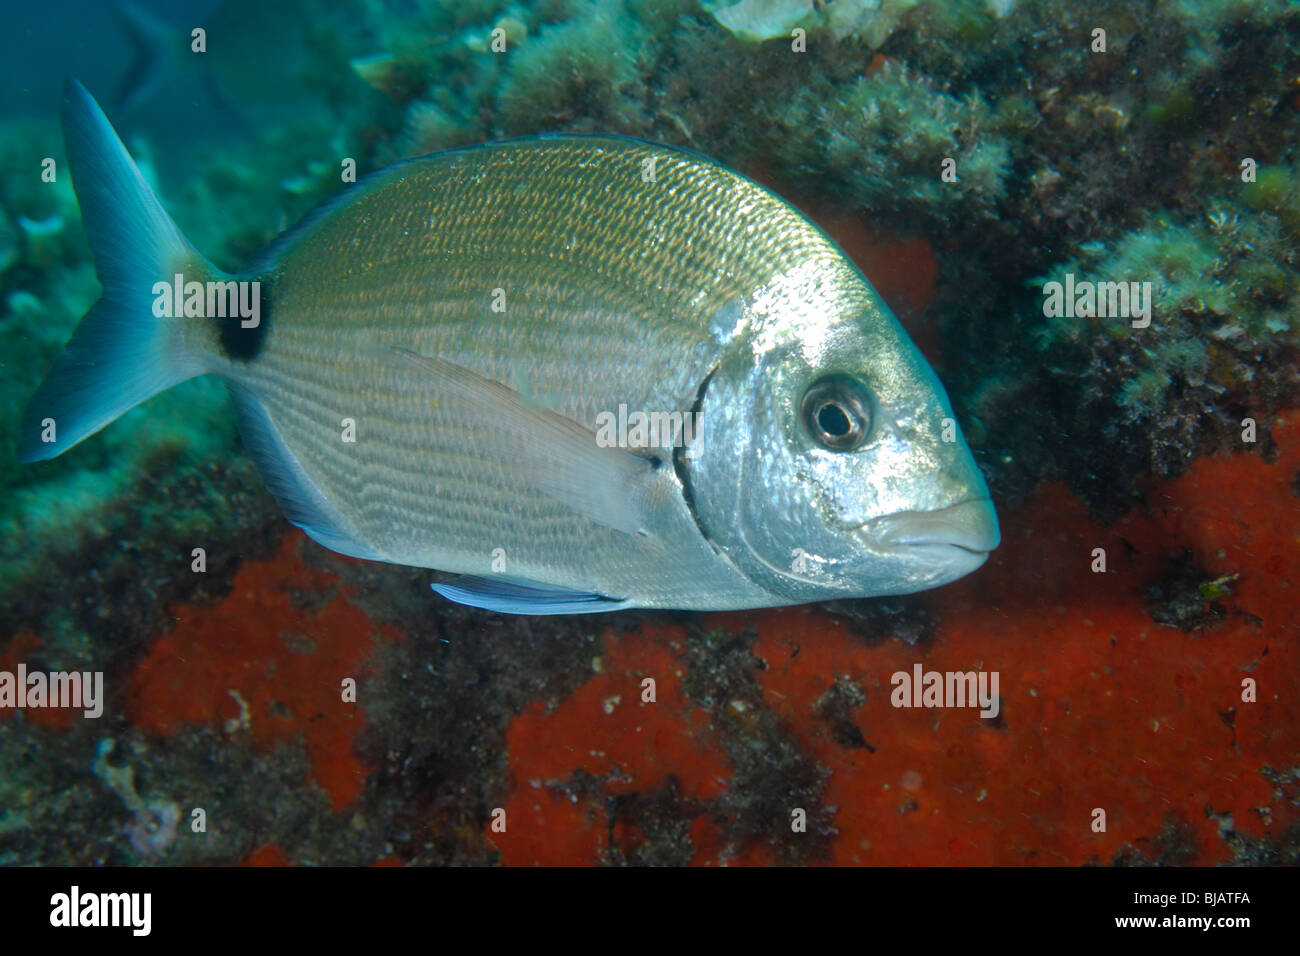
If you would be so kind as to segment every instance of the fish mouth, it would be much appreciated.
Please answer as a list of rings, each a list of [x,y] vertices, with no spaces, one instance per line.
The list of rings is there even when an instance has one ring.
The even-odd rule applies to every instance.
[[[933,510],[901,512],[875,519],[861,526],[861,530],[870,536],[876,546],[895,551],[921,552],[950,561],[956,559],[963,562],[974,560],[981,564],[1000,543],[1000,532],[993,504],[989,498],[970,499],[948,507]]]

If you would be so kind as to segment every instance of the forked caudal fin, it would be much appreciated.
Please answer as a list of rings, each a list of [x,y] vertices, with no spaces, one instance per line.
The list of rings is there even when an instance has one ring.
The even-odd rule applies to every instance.
[[[17,444],[18,459],[30,462],[55,457],[106,426],[117,417],[157,393],[205,371],[200,362],[184,353],[179,332],[183,318],[160,318],[155,315],[155,282],[171,282],[175,273],[214,278],[222,275],[195,251],[168,216],[95,101],[76,80],[67,81],[62,118],[75,191],[104,294],[83,319],[24,412]]]

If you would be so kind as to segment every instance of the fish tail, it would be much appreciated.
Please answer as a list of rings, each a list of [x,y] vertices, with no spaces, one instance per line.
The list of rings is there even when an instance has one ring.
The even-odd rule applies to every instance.
[[[199,357],[187,353],[181,327],[186,320],[157,316],[155,283],[171,281],[174,274],[220,276],[186,240],[161,205],[92,96],[76,81],[70,79],[65,87],[63,121],[69,161],[87,235],[104,293],[82,320],[23,413],[17,447],[19,460],[32,461],[55,457],[96,432],[133,407],[157,393],[206,371]]]
[[[181,31],[164,22],[150,11],[129,0],[117,0],[114,8],[133,48],[133,59],[119,91],[116,104],[119,109],[131,110],[152,98],[171,80],[176,58],[172,52],[180,37]]]

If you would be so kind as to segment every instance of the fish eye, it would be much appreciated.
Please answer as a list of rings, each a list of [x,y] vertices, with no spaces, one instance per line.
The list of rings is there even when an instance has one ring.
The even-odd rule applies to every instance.
[[[865,386],[849,376],[836,374],[825,377],[813,383],[804,395],[801,405],[801,415],[804,428],[817,443],[828,450],[840,452],[853,451],[864,442],[871,428],[871,396]]]

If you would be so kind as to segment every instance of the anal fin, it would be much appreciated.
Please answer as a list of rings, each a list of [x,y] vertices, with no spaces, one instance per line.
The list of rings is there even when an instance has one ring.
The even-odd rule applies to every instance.
[[[597,613],[618,610],[630,606],[628,601],[602,595],[524,583],[502,578],[491,578],[466,575],[431,585],[432,589],[449,600],[466,605],[500,613],[528,615],[551,615]]]

